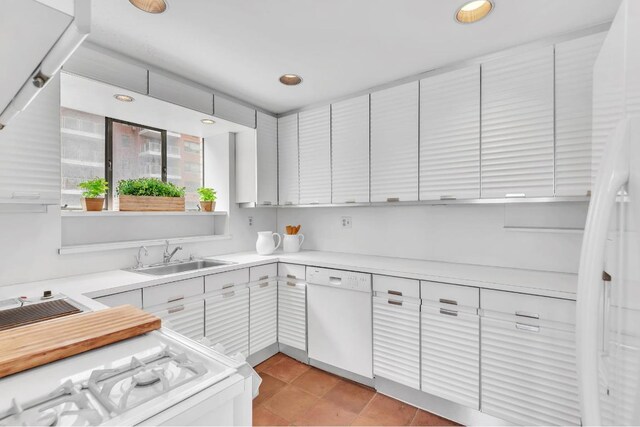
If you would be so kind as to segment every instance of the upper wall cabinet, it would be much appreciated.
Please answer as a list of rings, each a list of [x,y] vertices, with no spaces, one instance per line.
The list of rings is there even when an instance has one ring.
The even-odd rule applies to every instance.
[[[277,144],[278,132],[277,118],[257,111],[257,204],[265,206],[277,204],[278,196],[278,184],[277,180],[278,174],[278,148]]]
[[[475,65],[470,67],[423,79],[420,83],[420,200],[461,199],[480,198],[480,67]]]
[[[292,114],[278,119],[278,162],[279,166],[278,185],[279,196],[278,199],[279,205],[294,205],[299,203],[299,179],[298,156],[298,114]]]
[[[201,88],[187,84],[151,70],[149,73],[149,95],[156,98],[178,105],[207,114],[213,114],[213,94]]]
[[[300,204],[312,204],[331,203],[331,115],[330,106],[325,106],[320,108],[299,113],[299,163],[300,185]]]
[[[239,124],[253,128],[256,128],[256,110],[245,106],[234,101],[232,101],[221,96],[216,95],[214,98],[214,116]]]
[[[556,45],[556,90],[556,157],[555,196],[585,196],[591,188],[592,108],[593,71],[595,62],[605,37],[605,32],[561,43]]]
[[[515,56],[505,57],[485,63],[482,67],[482,115],[481,196],[485,198],[524,197],[535,197],[554,196],[554,47],[546,47]]]
[[[371,202],[400,201],[418,201],[418,128],[419,124],[418,109],[419,85],[417,81],[376,92],[371,94]]]
[[[331,116],[332,184],[332,203],[369,203],[369,139],[370,135],[369,120],[369,94],[333,104],[331,110]]]
[[[117,86],[126,89],[145,94],[147,93],[147,69],[117,57],[97,47],[91,46],[81,45],[63,66],[65,71]]]

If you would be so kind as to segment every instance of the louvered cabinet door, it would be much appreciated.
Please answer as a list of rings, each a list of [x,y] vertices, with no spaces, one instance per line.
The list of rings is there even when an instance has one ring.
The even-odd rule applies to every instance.
[[[555,195],[560,196],[585,196],[591,188],[591,148],[593,99],[592,95],[593,85],[593,68],[606,33],[601,33],[557,44],[555,49],[556,107],[556,144]]]
[[[482,397],[481,410],[486,413],[517,424],[528,425],[580,425],[580,419],[576,372],[575,347],[575,333],[569,330],[555,329],[550,323],[534,326],[518,322],[483,317],[481,321],[482,346],[481,351],[481,373]]]
[[[298,143],[298,115],[294,114],[287,116],[278,118],[278,185],[279,194],[278,201],[280,205],[295,205],[299,203],[299,186]]]
[[[206,338],[214,345],[220,342],[225,348],[226,354],[230,355],[240,352],[246,357],[249,350],[249,290],[246,288],[238,290],[226,292],[210,297],[205,300],[206,304]]]
[[[418,201],[418,98],[419,94],[418,81],[375,92],[371,94],[371,202],[400,201]]]
[[[249,346],[251,355],[277,342],[277,281],[268,282],[261,283],[250,288],[250,326],[249,333],[250,341]]]
[[[333,104],[331,114],[332,144],[332,203],[369,203],[369,94]]]
[[[257,138],[257,205],[277,205],[278,195],[278,124],[276,118],[258,111],[257,116],[257,128],[256,132]]]
[[[331,160],[330,156],[331,136],[331,119],[330,106],[323,107],[299,113],[299,142],[300,204],[310,204],[331,203]]]
[[[479,316],[475,314],[427,305],[423,305],[421,314],[422,334],[422,391],[429,393],[474,409],[479,409],[480,353],[480,331]]]
[[[151,312],[163,320],[163,326],[194,340],[199,340],[203,338],[204,334],[205,316],[204,301],[197,301],[188,303],[172,304],[159,310],[157,310]]]
[[[408,302],[407,300],[391,299],[386,297],[377,296],[373,297],[373,372],[376,377],[381,377],[420,390],[420,307],[418,303]]]
[[[522,54],[493,60],[482,65],[481,176],[481,194],[482,198],[525,197],[553,196],[554,164],[554,56],[553,47],[547,47]]]
[[[278,282],[278,342],[304,351],[307,349],[306,330],[306,285],[292,282]]]
[[[461,199],[480,198],[480,67],[476,65],[466,68],[424,79],[420,83],[420,200]]]

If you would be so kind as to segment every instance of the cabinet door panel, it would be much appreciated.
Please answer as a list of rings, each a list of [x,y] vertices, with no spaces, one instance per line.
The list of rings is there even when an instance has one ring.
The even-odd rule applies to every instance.
[[[331,203],[331,162],[330,155],[331,121],[330,105],[320,108],[299,113],[299,158],[300,188],[300,204]]]
[[[213,114],[213,94],[199,88],[174,79],[165,75],[150,71],[149,74],[149,95],[156,98],[181,106],[208,114]]]
[[[171,304],[150,312],[163,319],[163,326],[168,328],[196,341],[202,339],[204,335],[205,316],[204,315],[204,301],[197,301],[188,303]]]
[[[213,345],[220,343],[225,347],[226,354],[230,355],[240,352],[246,357],[249,351],[249,291],[246,287],[245,289],[227,292],[206,299],[206,336]]]
[[[279,194],[278,201],[280,205],[295,205],[299,203],[299,194],[298,141],[298,115],[294,114],[278,119],[278,166],[279,170],[278,179],[278,188]]]
[[[591,188],[591,157],[593,68],[604,39],[606,33],[600,33],[562,43],[556,45],[556,70],[555,74],[556,82],[556,157],[555,195],[560,196],[585,196]]]
[[[278,198],[278,126],[277,119],[264,113],[257,112],[257,205],[276,205]]]
[[[277,342],[277,281],[271,281],[254,286],[250,288],[250,353],[253,354]]]
[[[424,79],[420,83],[420,200],[459,199],[479,198],[480,194],[480,69],[478,65]]]
[[[195,277],[195,278],[178,281],[160,285],[149,287],[143,289],[143,300],[145,308],[157,305],[169,303],[202,294],[204,290],[204,279],[201,277]]]
[[[278,342],[304,351],[307,351],[306,328],[306,286],[303,284],[295,284],[288,282],[278,282]]]
[[[371,202],[399,201],[418,201],[418,97],[419,93],[418,82],[413,82],[377,92],[371,94]]]
[[[483,198],[502,198],[506,196],[531,197],[553,196],[554,162],[554,58],[553,47],[547,47],[515,56],[511,56],[488,62],[482,65],[482,125],[481,154],[481,194]]]
[[[331,118],[332,140],[332,203],[369,203],[369,140],[370,136],[369,121],[369,94],[359,97],[336,103],[332,105]]]

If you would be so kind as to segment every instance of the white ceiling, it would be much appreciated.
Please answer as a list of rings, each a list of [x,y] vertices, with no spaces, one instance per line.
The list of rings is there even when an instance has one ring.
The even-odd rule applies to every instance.
[[[169,8],[163,15],[152,15],[137,10],[126,0],[93,0],[93,27],[90,41],[140,59],[277,113],[343,96],[448,64],[528,42],[609,21],[613,17],[621,0],[495,0],[495,10],[483,21],[470,25],[457,24],[452,16],[464,0],[168,0]],[[304,81],[299,87],[285,87],[278,82],[278,77],[286,72],[303,75]]]

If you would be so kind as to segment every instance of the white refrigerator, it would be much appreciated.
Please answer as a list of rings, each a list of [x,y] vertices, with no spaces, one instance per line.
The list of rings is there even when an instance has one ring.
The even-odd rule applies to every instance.
[[[581,253],[577,299],[577,363],[582,425],[640,425],[640,78],[640,0],[623,0],[604,43],[594,69],[593,107],[592,164],[595,178]]]

